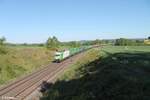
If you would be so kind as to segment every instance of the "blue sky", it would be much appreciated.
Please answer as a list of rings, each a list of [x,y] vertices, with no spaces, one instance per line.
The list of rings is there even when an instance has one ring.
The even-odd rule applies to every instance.
[[[8,42],[18,43],[22,43],[26,42],[28,43],[45,42],[48,37],[55,35],[60,41],[81,40],[90,40],[99,38],[100,39],[108,39],[124,37],[127,38],[144,38],[150,36],[150,0],[0,0],[0,36],[5,36]]]

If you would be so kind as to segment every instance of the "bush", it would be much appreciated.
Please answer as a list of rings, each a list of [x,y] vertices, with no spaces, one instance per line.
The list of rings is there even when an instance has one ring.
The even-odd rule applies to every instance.
[[[4,83],[7,81],[5,80],[12,79],[13,79],[20,75],[26,71],[27,70],[22,67],[17,65],[14,65],[6,64],[6,66],[0,67],[0,76],[1,74],[0,84]]]
[[[6,54],[7,53],[7,49],[3,46],[0,46],[0,54]]]

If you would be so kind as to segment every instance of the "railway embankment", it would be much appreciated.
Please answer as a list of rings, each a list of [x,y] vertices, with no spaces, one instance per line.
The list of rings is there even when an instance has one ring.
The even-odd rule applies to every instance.
[[[23,76],[36,70],[43,66],[41,65],[46,65],[51,62],[52,58],[53,60],[52,55],[53,53],[49,50],[43,47],[18,47],[20,46],[13,47],[9,47],[9,46],[5,48],[6,53],[0,53],[0,85],[3,85],[11,81],[12,81],[21,76]]]

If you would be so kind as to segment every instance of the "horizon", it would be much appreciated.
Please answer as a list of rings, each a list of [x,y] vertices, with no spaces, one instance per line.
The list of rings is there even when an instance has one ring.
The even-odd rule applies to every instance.
[[[137,40],[144,39],[142,40],[147,39],[147,37],[145,38],[127,38],[121,37],[119,38],[114,38],[104,39],[100,39],[96,38],[96,39],[93,39],[89,40],[91,39],[83,40],[78,40],[64,41],[59,41],[59,38],[58,41],[61,42],[70,42],[74,41],[78,42],[85,41],[93,41],[98,39],[98,40],[102,41],[100,40],[114,40],[124,38],[122,39],[127,39],[131,40],[129,39],[133,40]],[[42,42],[17,42],[19,43],[12,42],[8,42],[6,38],[6,43],[11,44],[42,44],[46,43],[46,41]],[[4,38],[5,38],[5,37],[4,36]],[[56,36],[56,38],[57,38],[57,37]]]
[[[26,42],[27,41],[23,42],[20,42],[10,41],[9,38],[3,35],[2,36],[0,32],[0,38],[3,37],[7,38],[6,39],[7,44],[8,43],[17,44],[24,44],[22,43],[32,44],[45,43],[49,37],[51,37],[55,36],[60,42],[64,42],[77,41],[89,41],[98,39],[101,40],[112,40],[121,38],[130,39],[147,39],[150,35],[149,34],[145,34],[143,37],[139,37],[131,34],[128,34],[131,36],[128,36],[125,34],[120,33],[119,36],[116,32],[117,35],[114,36],[115,32],[114,34],[110,33],[112,34],[104,34],[106,35],[102,34],[100,34],[96,36],[100,36],[96,38],[95,37],[91,38],[83,39],[85,38],[81,39],[71,39],[65,40],[60,37],[62,35],[55,34],[51,35],[47,35],[43,41],[38,41],[28,42],[30,41]],[[104,37],[100,37],[101,35]],[[73,38],[75,38],[74,36]]]
[[[68,41],[92,40],[99,39],[107,39],[128,38],[146,38],[150,36],[150,12],[149,14],[150,8],[150,0],[128,0],[124,1],[118,0],[60,0],[43,0],[45,1],[37,0],[27,0],[23,1],[17,0],[0,0],[0,10],[1,14],[0,19],[0,37],[4,36],[7,40],[7,42],[14,43],[45,43],[48,37],[57,36],[58,40],[63,42]]]

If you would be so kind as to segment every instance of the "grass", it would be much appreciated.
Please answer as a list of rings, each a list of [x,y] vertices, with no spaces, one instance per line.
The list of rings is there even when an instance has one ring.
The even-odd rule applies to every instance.
[[[125,52],[150,52],[150,46],[104,46],[102,49],[102,51],[106,51],[112,53]]]
[[[0,83],[1,85],[8,82],[8,81],[13,80],[22,75],[27,74],[41,67],[41,65],[45,65],[51,62],[53,54],[53,52],[46,49],[47,48],[39,47],[10,47],[8,46],[4,49],[8,52],[4,54],[2,52],[0,55]]]
[[[61,78],[60,76],[58,80],[69,80],[75,78],[80,77],[82,76],[79,76],[83,74],[77,73],[78,71],[81,67],[82,66],[83,66],[88,63],[93,61],[99,57],[100,56],[100,52],[98,55],[98,53],[100,49],[93,49],[91,50],[90,50],[87,52],[86,53],[83,57],[79,58],[77,62],[71,66],[70,67],[68,70],[67,68],[61,76],[60,74]]]
[[[94,51],[94,53],[89,53],[85,56],[84,56],[73,66],[68,69],[65,73],[56,83],[52,84],[50,88],[47,92],[43,94],[44,96],[41,100],[149,100],[150,98],[150,78],[149,80],[150,74],[150,47],[146,46],[134,46],[124,47],[120,46],[116,47],[112,46],[107,46],[102,48],[98,51]],[[95,54],[96,55],[94,59],[94,55]]]

